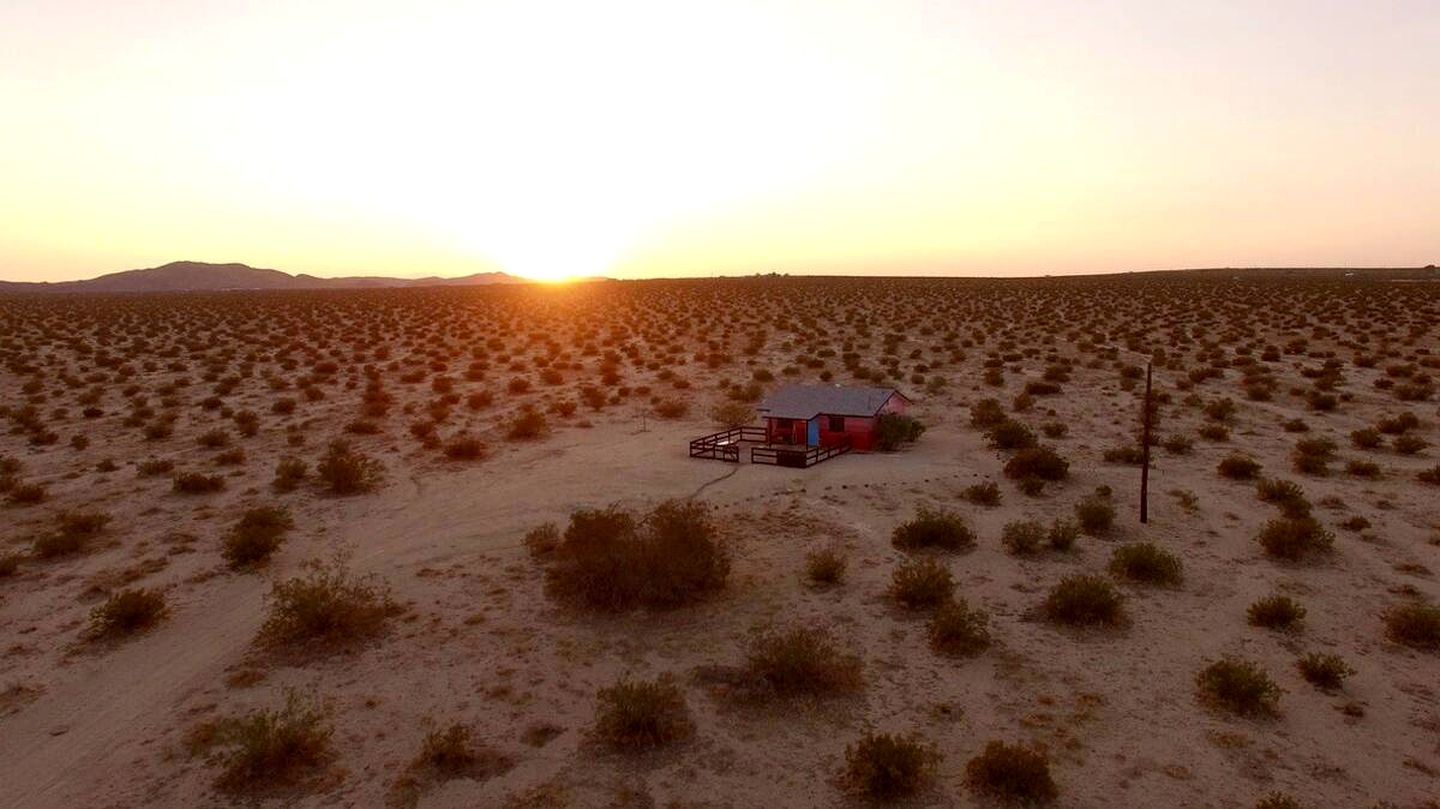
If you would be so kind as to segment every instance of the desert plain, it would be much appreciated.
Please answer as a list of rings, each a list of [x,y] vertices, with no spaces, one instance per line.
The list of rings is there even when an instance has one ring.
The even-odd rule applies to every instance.
[[[861,806],[886,800],[858,786],[847,756],[870,733],[908,739],[925,752],[923,783],[901,805],[1006,806],[968,766],[994,741],[1026,748],[1047,762],[1054,806],[1433,807],[1440,792],[1440,656],[1433,624],[1440,566],[1440,282],[1386,273],[1216,271],[1055,279],[979,280],[772,277],[485,287],[126,295],[9,294],[0,301],[0,806],[30,808],[187,806],[652,807]],[[575,512],[645,515],[664,503],[703,515],[725,558],[719,582],[672,603],[598,608],[557,588],[543,538],[564,534]],[[687,441],[716,431],[782,384],[884,385],[904,392],[924,433],[890,452],[849,453],[804,470],[689,458]],[[785,690],[754,671],[757,645],[794,631],[823,639],[846,664],[845,687]],[[617,744],[597,720],[599,695],[622,681],[665,684],[677,722],[657,744]],[[949,571],[951,596],[983,619],[983,640],[950,654],[933,642],[936,606],[900,599],[894,574],[919,559]],[[288,633],[276,614],[297,582],[332,586],[363,601],[355,627]],[[279,777],[244,757],[246,717],[301,717],[316,734]],[[1107,587],[1119,606],[1103,619],[1074,621],[1047,607],[1062,579]],[[895,538],[916,516],[940,515],[964,535],[953,547],[915,548]],[[1152,364],[1154,421],[1147,524],[1138,522],[1145,365]],[[1251,701],[1209,689],[1201,673],[1226,660],[1264,685]],[[1036,479],[1011,462],[1041,445],[1068,464],[1063,474]],[[1270,622],[1254,607],[1266,599],[1304,611]],[[238,535],[272,541],[256,559],[236,551]]]

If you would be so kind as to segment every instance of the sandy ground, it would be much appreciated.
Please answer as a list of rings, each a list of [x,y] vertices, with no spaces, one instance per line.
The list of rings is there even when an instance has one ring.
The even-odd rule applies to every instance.
[[[1064,806],[1247,806],[1276,790],[1315,806],[1421,806],[1440,793],[1440,658],[1386,641],[1382,613],[1409,598],[1440,599],[1440,507],[1414,473],[1437,463],[1434,447],[1414,456],[1352,448],[1348,433],[1408,409],[1424,420],[1418,434],[1440,443],[1435,402],[1401,403],[1372,383],[1417,349],[1440,350],[1434,326],[1418,336],[1397,319],[1391,328],[1396,357],[1372,368],[1346,365],[1340,407],[1317,413],[1289,392],[1321,358],[1289,353],[1270,364],[1281,384],[1272,401],[1247,401],[1234,371],[1194,388],[1205,401],[1228,395],[1238,404],[1229,442],[1196,441],[1192,455],[1155,454],[1149,525],[1137,524],[1138,470],[1100,457],[1132,436],[1137,393],[1121,389],[1113,363],[1022,331],[1005,339],[1078,360],[1062,396],[1039,397],[1026,422],[1063,421],[1069,434],[1052,442],[1072,462],[1071,479],[1032,499],[1002,477],[1003,459],[968,422],[971,404],[990,395],[1007,402],[1046,367],[1043,353],[1007,361],[1003,388],[980,382],[981,363],[997,345],[975,345],[943,370],[950,384],[935,391],[900,380],[928,429],[918,444],[895,454],[846,455],[806,471],[688,459],[685,440],[708,431],[717,378],[746,380],[750,364],[779,370],[796,352],[774,326],[764,349],[714,369],[688,364],[690,415],[640,420],[641,400],[552,420],[541,440],[506,442],[500,429],[519,399],[562,399],[580,380],[507,399],[502,384],[515,373],[495,368],[480,385],[497,393],[497,405],[449,417],[446,435],[467,424],[491,445],[485,461],[451,462],[405,433],[410,416],[390,415],[381,434],[351,439],[386,464],[386,482],[374,493],[352,497],[268,491],[275,458],[293,453],[312,459],[351,417],[360,392],[334,383],[329,396],[282,420],[268,411],[275,394],[253,378],[225,399],[263,414],[261,434],[236,440],[249,456],[215,496],[173,495],[168,477],[137,478],[135,462],[158,456],[201,469],[210,454],[193,437],[225,420],[195,404],[208,393],[197,368],[137,375],[147,390],[188,374],[175,437],[157,444],[120,425],[119,393],[107,393],[106,416],[50,418],[63,441],[36,447],[18,432],[0,436],[0,453],[22,461],[21,479],[48,485],[45,503],[0,509],[1,540],[18,553],[63,510],[103,510],[114,519],[92,551],[51,562],[28,557],[0,586],[0,805],[22,807],[228,806],[245,801],[215,790],[216,767],[186,750],[186,732],[208,719],[277,704],[288,687],[327,701],[336,727],[334,772],[320,788],[256,800],[270,805],[384,807],[429,728],[460,721],[516,764],[502,776],[442,782],[420,796],[418,806],[852,806],[837,782],[845,747],[869,729],[920,733],[945,756],[921,805],[986,806],[964,787],[964,763],[992,739],[1037,743],[1048,752]],[[713,505],[734,555],[731,583],[720,597],[671,612],[596,617],[555,605],[520,542],[525,530],[585,506],[635,506],[689,496]],[[975,660],[946,660],[927,648],[924,620],[897,608],[884,594],[901,553],[889,544],[892,529],[922,505],[961,511],[980,536],[976,549],[947,559],[967,600],[989,611],[996,646]],[[354,572],[378,576],[406,608],[381,637],[361,648],[284,660],[255,646],[271,583],[337,554]],[[795,625],[827,626],[863,659],[865,687],[856,697],[759,709],[719,697],[691,676],[698,666],[740,663],[751,632]],[[1119,631],[1072,632],[1028,615],[1062,575],[1104,569],[1115,544],[1143,537],[1181,555],[1186,581],[1176,590],[1124,585],[1131,625]],[[624,674],[678,676],[698,728],[691,742],[639,757],[607,752],[587,738],[597,691]],[[1335,554],[1319,562],[1286,565],[1266,558],[1253,537],[1276,512],[1254,496],[1253,484],[1218,477],[1216,463],[1237,448],[1260,460],[1266,473],[1298,481],[1338,540]],[[1062,517],[1100,484],[1112,486],[1119,520],[1109,536],[1082,538],[1075,553],[1017,559],[998,542],[1007,521]],[[1216,713],[1196,701],[1195,672],[1225,654],[1258,661],[1284,689],[1279,718],[1247,721]],[[283,501],[298,526],[263,573],[231,573],[219,558],[220,535],[245,506]],[[155,629],[119,643],[93,644],[82,637],[91,608],[125,583],[164,589],[171,616]],[[1301,476],[1289,467],[1296,436],[1279,428],[1296,417],[1339,444],[1341,458],[1370,457],[1382,465],[1382,477]],[[1308,607],[1303,632],[1283,635],[1246,625],[1246,606],[1278,590]],[[1356,671],[1341,691],[1327,695],[1303,681],[1293,661],[1307,650],[1340,654]],[[1155,381],[1170,395],[1161,432],[1194,434],[1206,419],[1177,389],[1184,370],[1159,366]],[[806,553],[839,544],[847,552],[850,573],[841,587],[816,591],[802,581]],[[1204,287],[1176,297],[1170,312],[1242,316],[1245,308]],[[965,503],[959,491],[980,480],[999,481],[1005,498],[995,509]],[[1321,289],[1306,294],[1318,322],[1350,296]],[[1257,333],[1233,336],[1262,344],[1292,339],[1255,310]],[[10,408],[28,400],[13,365],[0,379]],[[24,332],[36,311],[6,303],[7,328]],[[1336,351],[1346,334],[1332,317],[1332,336],[1313,340],[1309,351]],[[423,409],[429,387],[394,385],[393,393]],[[283,424],[303,425],[304,448],[287,446]],[[680,288],[672,314],[707,301]],[[43,413],[73,395],[56,382]],[[94,367],[50,344],[56,362]],[[1336,527],[1356,514],[1371,523],[1361,531]],[[1013,292],[955,291],[957,301]],[[1440,291],[1406,291],[1433,308]],[[689,336],[686,353],[704,349],[704,333]],[[82,451],[65,444],[79,432],[92,440]],[[394,357],[422,347],[396,339]],[[663,383],[638,367],[629,380]],[[723,339],[742,344],[748,323]],[[914,335],[904,349],[939,341]],[[545,744],[526,736],[548,726]]]

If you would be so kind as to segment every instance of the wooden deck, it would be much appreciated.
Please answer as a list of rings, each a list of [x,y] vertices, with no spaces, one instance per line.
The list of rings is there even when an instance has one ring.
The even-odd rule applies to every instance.
[[[694,458],[718,460],[730,463],[739,463],[741,456],[741,442],[749,442],[758,445],[750,447],[750,462],[754,464],[774,465],[795,468],[806,468],[851,451],[852,446],[848,436],[842,442],[827,446],[811,446],[767,443],[767,434],[765,428],[745,426],[733,428],[691,440],[689,444],[689,457]]]

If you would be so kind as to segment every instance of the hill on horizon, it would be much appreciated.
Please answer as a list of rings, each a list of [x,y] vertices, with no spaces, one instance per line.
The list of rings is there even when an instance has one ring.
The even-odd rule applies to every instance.
[[[108,273],[91,279],[55,282],[18,282],[0,281],[0,291],[49,292],[169,292],[192,291],[380,288],[435,286],[465,286],[532,283],[526,279],[500,272],[477,273],[457,278],[430,277],[410,279],[377,276],[355,276],[323,278],[306,274],[292,274],[273,269],[255,268],[242,263],[212,263],[192,261],[176,261],[157,267]]]

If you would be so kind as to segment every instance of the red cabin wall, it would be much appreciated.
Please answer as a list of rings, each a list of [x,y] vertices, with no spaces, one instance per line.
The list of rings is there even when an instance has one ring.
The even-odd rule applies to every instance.
[[[869,451],[873,445],[874,417],[844,416],[844,429],[837,431],[830,430],[830,416],[821,414],[820,421],[821,445],[829,446],[839,442],[842,438],[848,436],[851,441],[852,449],[859,451]]]

